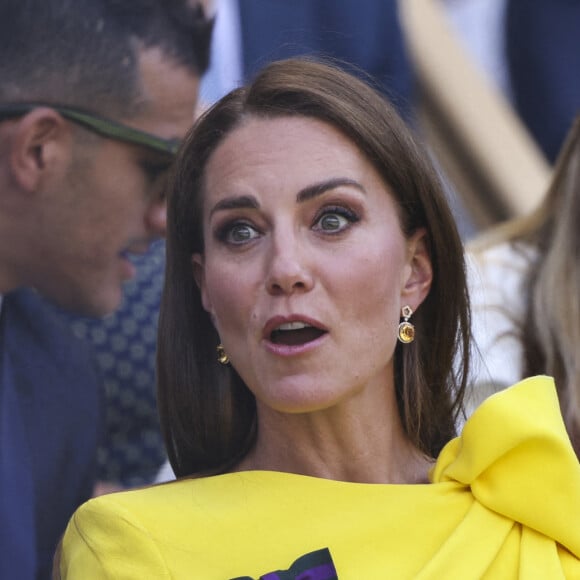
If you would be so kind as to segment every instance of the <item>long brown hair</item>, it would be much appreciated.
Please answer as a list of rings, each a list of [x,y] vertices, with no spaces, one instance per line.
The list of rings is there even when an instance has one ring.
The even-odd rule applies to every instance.
[[[169,190],[166,279],[160,316],[158,350],[158,395],[162,426],[172,466],[177,476],[225,472],[248,452],[256,437],[256,410],[254,397],[232,367],[218,364],[216,357],[217,333],[201,302],[200,293],[192,276],[191,255],[203,251],[202,210],[204,191],[204,170],[215,148],[247,117],[299,116],[318,119],[338,129],[360,149],[382,176],[397,201],[404,233],[410,235],[419,228],[426,228],[434,275],[429,295],[413,317],[418,338],[409,345],[398,344],[395,353],[395,380],[399,409],[407,435],[425,453],[434,457],[455,432],[455,421],[460,410],[467,374],[470,323],[462,245],[439,181],[424,150],[418,145],[391,105],[371,87],[334,65],[302,59],[292,59],[267,65],[251,83],[228,94],[204,114],[190,132],[180,152]],[[456,358],[458,348],[463,354]]]

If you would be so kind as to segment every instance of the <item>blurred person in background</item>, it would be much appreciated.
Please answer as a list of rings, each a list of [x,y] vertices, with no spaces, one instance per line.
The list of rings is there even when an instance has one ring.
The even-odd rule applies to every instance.
[[[553,178],[543,203],[530,215],[510,221],[472,241],[468,247],[470,260],[470,280],[473,314],[473,335],[475,343],[474,384],[468,391],[468,414],[489,394],[505,388],[517,380],[536,374],[549,374],[555,379],[564,418],[576,452],[580,457],[580,310],[578,305],[580,293],[580,230],[577,225],[580,214],[580,116],[577,116],[558,158]]]

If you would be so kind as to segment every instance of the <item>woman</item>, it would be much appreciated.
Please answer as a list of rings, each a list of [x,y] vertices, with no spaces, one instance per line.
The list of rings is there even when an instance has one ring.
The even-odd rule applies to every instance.
[[[552,182],[543,203],[530,215],[506,223],[472,243],[470,247],[470,276],[473,288],[474,334],[482,359],[476,366],[476,380],[470,398],[475,406],[478,400],[526,376],[545,372],[555,378],[566,424],[577,454],[580,455],[580,322],[578,299],[580,293],[580,264],[579,260],[580,232],[578,221],[580,214],[580,116],[578,116],[568,134],[557,161]]]
[[[385,578],[449,578],[514,577],[560,570],[569,576],[580,573],[580,533],[561,519],[580,514],[580,469],[559,422],[556,398],[549,378],[536,379],[496,396],[469,420],[462,439],[452,439],[466,381],[469,319],[461,243],[434,172],[391,106],[367,85],[331,66],[291,59],[267,66],[250,85],[229,94],[206,113],[189,135],[180,154],[170,191],[168,261],[159,337],[159,395],[161,415],[172,466],[180,480],[162,486],[97,498],[78,510],[65,535],[60,570],[63,578]],[[551,492],[544,462],[563,482],[546,511],[529,509]],[[464,349],[460,364],[453,367],[457,349]],[[532,448],[524,444],[530,437],[542,442]],[[525,412],[512,418],[514,404]],[[538,434],[537,416],[545,417]]]

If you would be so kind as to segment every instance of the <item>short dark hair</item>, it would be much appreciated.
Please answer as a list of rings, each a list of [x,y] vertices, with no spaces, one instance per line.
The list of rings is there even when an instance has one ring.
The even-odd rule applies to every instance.
[[[417,330],[414,343],[396,346],[395,356],[395,381],[399,411],[405,431],[417,447],[433,458],[454,434],[468,374],[470,329],[469,302],[466,286],[463,247],[441,185],[425,150],[420,146],[388,101],[370,86],[335,66],[306,59],[292,59],[269,64],[246,87],[234,90],[205,113],[189,133],[180,152],[169,191],[166,277],[160,316],[158,348],[158,397],[162,426],[172,466],[177,476],[225,472],[246,454],[256,438],[256,400],[233,368],[217,363],[216,348],[219,338],[208,313],[203,309],[200,292],[192,276],[192,253],[203,252],[202,212],[205,170],[210,157],[226,136],[247,118],[310,117],[332,125],[352,141],[375,167],[397,202],[405,236],[425,227],[434,275],[430,293],[412,318]]]
[[[115,117],[128,116],[134,111],[134,103],[139,97],[139,79],[137,67],[137,51],[139,47],[157,47],[178,65],[183,65],[199,76],[207,69],[209,58],[209,48],[213,21],[206,18],[201,5],[182,0],[2,0],[0,4],[0,102],[37,102],[65,104]]]

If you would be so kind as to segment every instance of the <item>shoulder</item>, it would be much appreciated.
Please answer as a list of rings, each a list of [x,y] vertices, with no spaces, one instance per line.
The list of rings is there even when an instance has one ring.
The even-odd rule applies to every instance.
[[[102,392],[100,388],[101,376],[90,346],[84,341],[77,338],[56,312],[55,308],[33,290],[24,288],[4,296],[2,307],[4,311],[3,352],[9,361],[14,382],[20,394],[28,399],[28,409],[40,415],[54,413],[52,420],[79,413],[79,421],[92,420],[100,414]]]
[[[154,488],[146,490],[136,490],[105,495],[89,500],[76,510],[67,527],[57,554],[61,579],[135,577],[170,578],[164,555],[160,547],[161,543],[154,533],[156,526],[151,523],[157,516],[162,518],[161,498]]]
[[[2,308],[6,309],[5,316],[5,339],[8,346],[13,344],[16,349],[24,342],[27,346],[27,355],[45,355],[57,364],[63,364],[63,373],[68,368],[94,368],[91,358],[91,351],[89,345],[75,336],[62,318],[58,316],[56,308],[34,290],[27,288],[22,288],[5,296]]]
[[[451,441],[442,451],[432,474],[433,482],[454,481],[469,486],[476,500],[491,510],[554,539],[578,557],[580,553],[580,529],[569,522],[580,521],[580,467],[565,429],[553,380],[545,375],[530,378],[488,398],[474,413],[466,423],[461,436]]]
[[[175,570],[185,570],[185,562],[193,565],[197,558],[207,558],[207,535],[213,537],[208,531],[213,521],[216,528],[223,531],[236,527],[231,513],[232,503],[228,490],[240,501],[239,486],[229,484],[234,478],[217,476],[197,479],[183,479],[132,490],[104,495],[87,501],[73,515],[64,534],[58,554],[61,578],[152,578],[171,578]]]
[[[100,432],[102,396],[98,370],[87,346],[75,337],[56,315],[50,306],[34,290],[22,289],[5,296],[2,306],[4,320],[2,354],[9,369],[11,383],[17,393],[24,423],[30,439],[30,448],[35,458],[34,470],[39,480],[45,483],[40,489],[49,488],[49,481],[72,481],[71,476],[76,472],[79,477],[86,475],[85,468],[92,471],[94,452]],[[68,458],[65,467],[54,462],[55,456]]]

